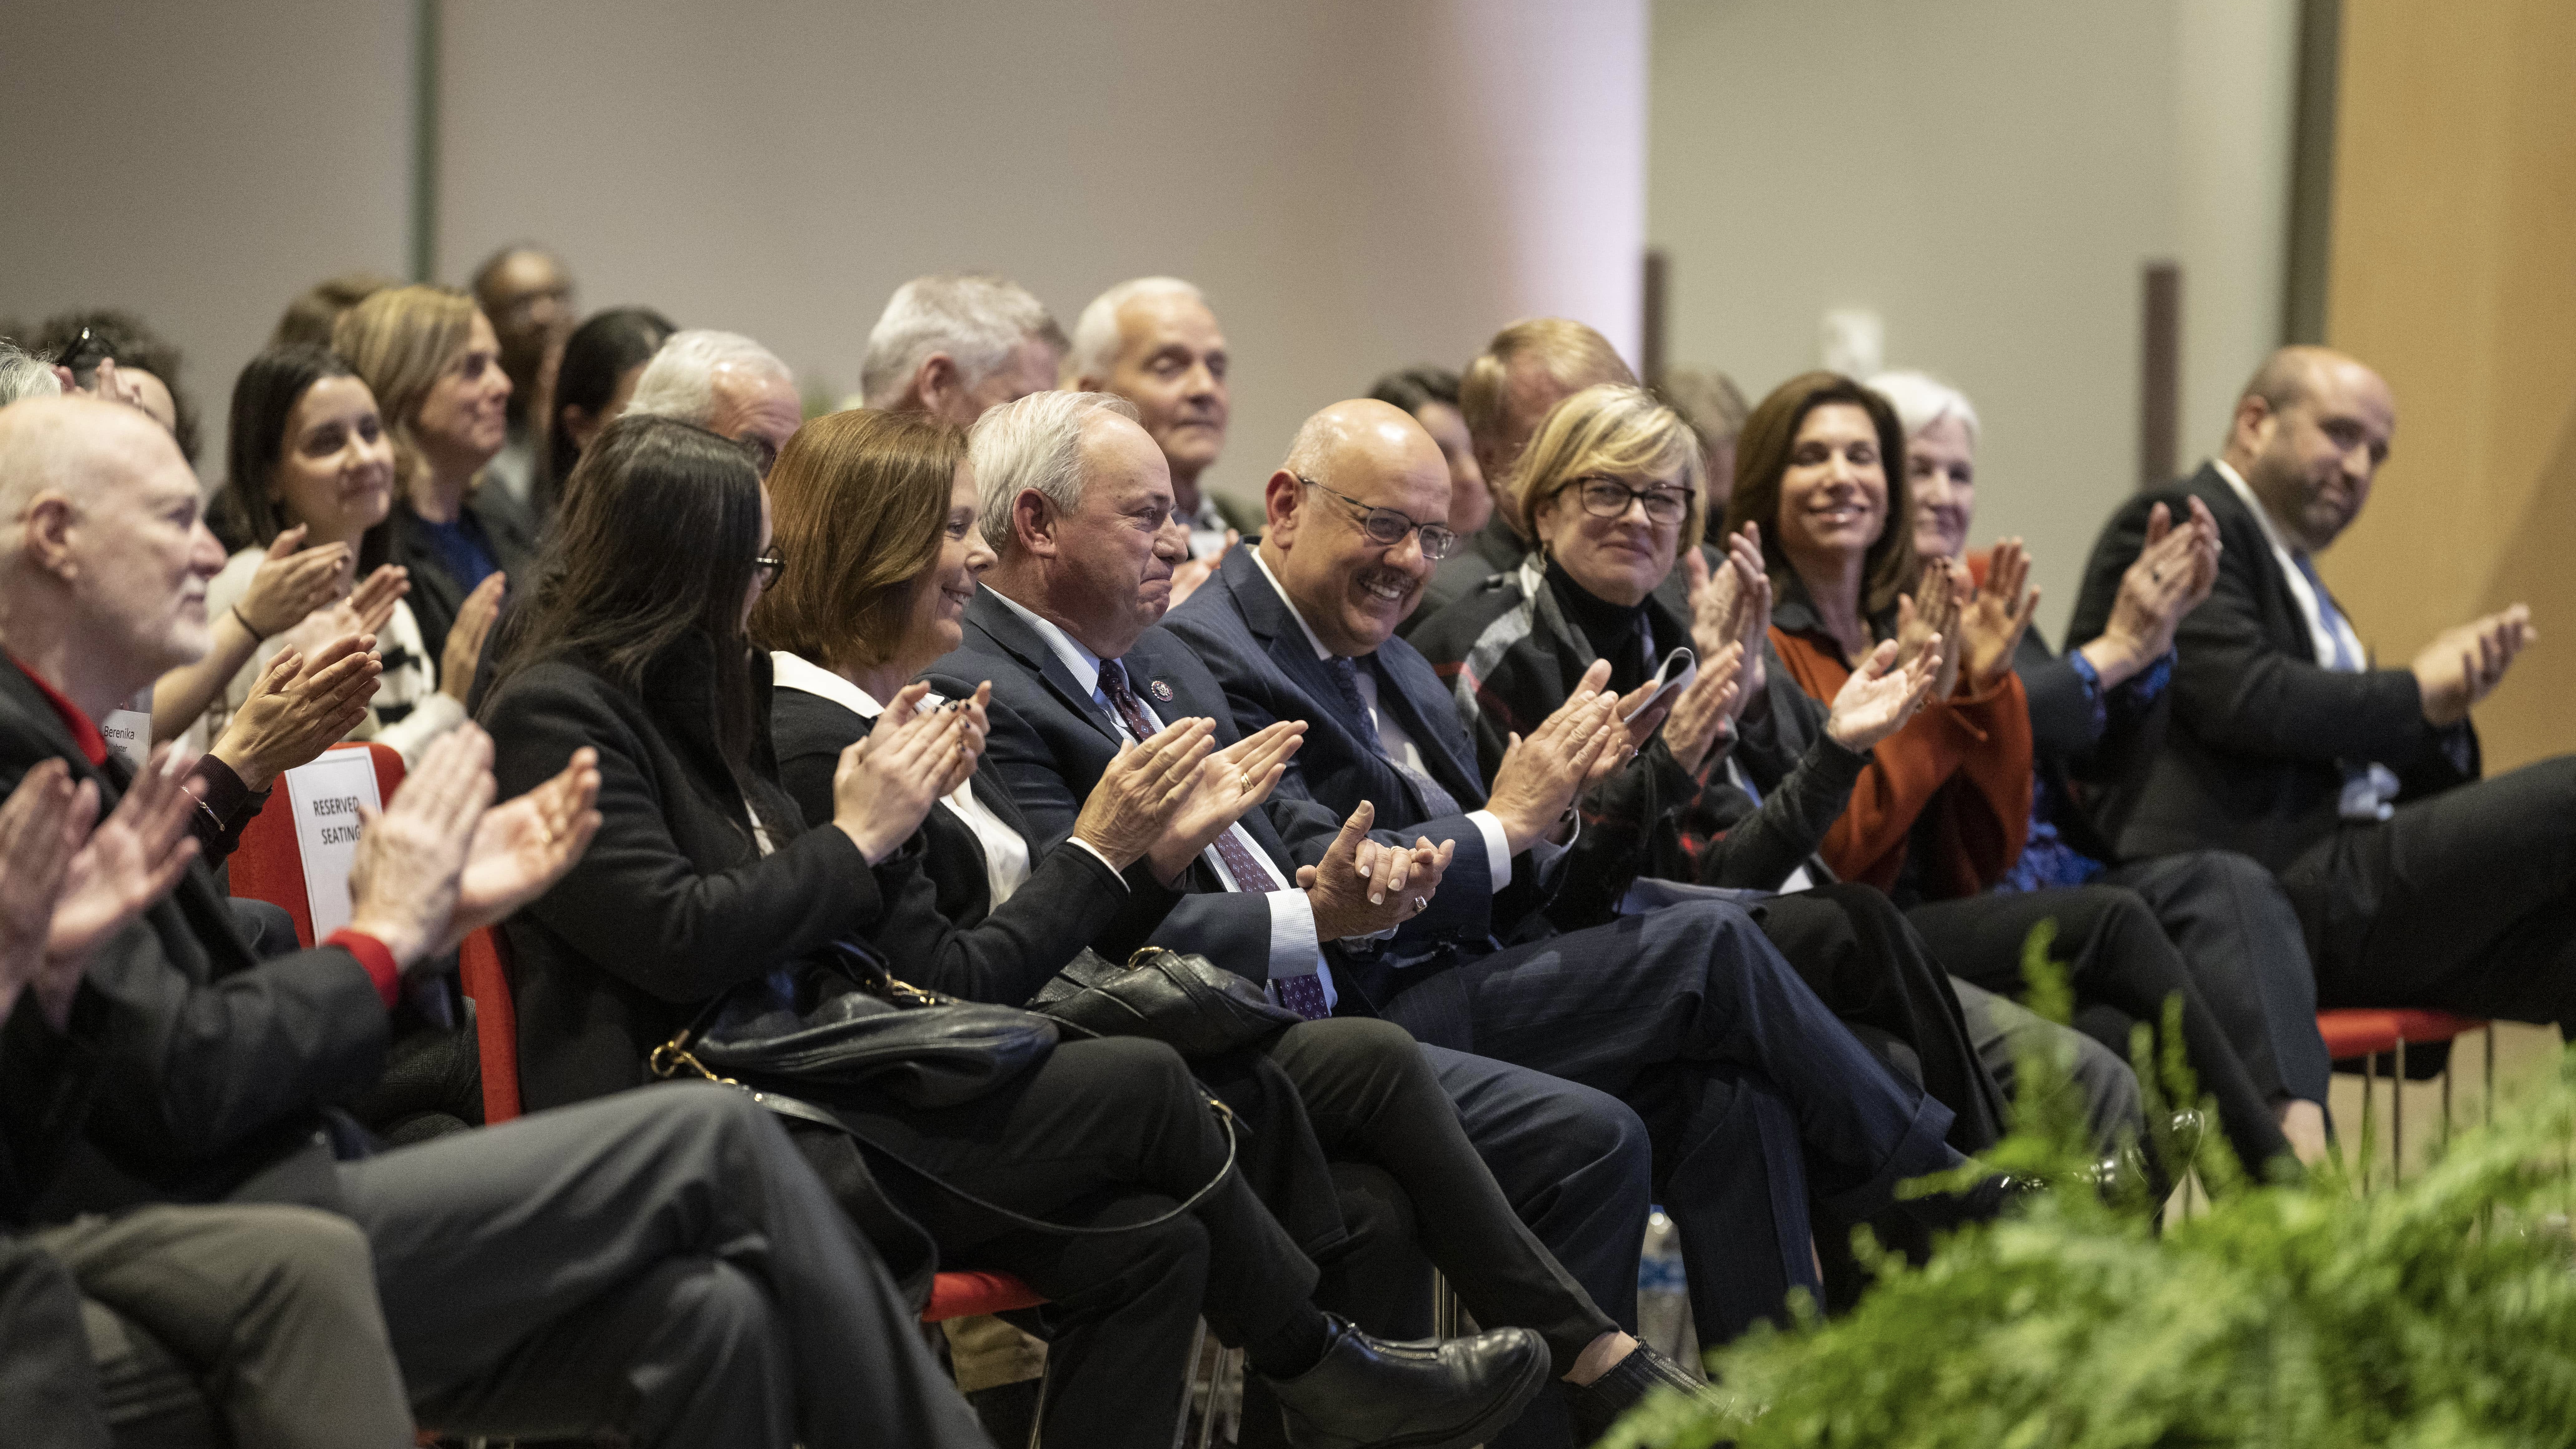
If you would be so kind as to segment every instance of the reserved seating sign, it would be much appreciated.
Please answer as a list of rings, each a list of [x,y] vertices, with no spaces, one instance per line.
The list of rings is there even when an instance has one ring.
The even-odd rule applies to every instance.
[[[361,826],[361,805],[371,811],[383,808],[370,750],[362,748],[328,750],[310,763],[284,772],[316,942],[349,923],[351,914],[350,876]]]

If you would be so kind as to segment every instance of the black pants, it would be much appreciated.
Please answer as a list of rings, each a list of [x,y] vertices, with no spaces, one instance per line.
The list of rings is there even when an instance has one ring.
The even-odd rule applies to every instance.
[[[1952,1122],[1949,1110],[1871,1056],[1788,965],[1744,910],[1729,903],[1695,900],[1511,949],[1447,970],[1394,998],[1385,1014],[1425,1041],[1525,1066],[1611,1093],[1635,1107],[1654,1135],[1656,1189],[1680,1228],[1696,1320],[1705,1341],[1719,1343],[1757,1318],[1778,1317],[1789,1286],[1819,1288],[1809,1247],[1809,1198],[1839,1225],[1858,1222],[1892,1205],[1897,1183],[1961,1161],[1942,1139]]]
[[[111,1441],[90,1345],[84,1333],[82,1299],[65,1266],[30,1243],[0,1234],[0,1405],[5,1405],[13,1437],[24,1435],[25,1442],[74,1449],[108,1449]]]
[[[2289,1152],[2268,1099],[2255,1084],[2154,914],[2135,893],[2113,887],[2089,886],[2011,894],[1991,894],[1915,906],[1906,914],[1949,970],[1972,983],[2017,1000],[2025,994],[2021,955],[2030,930],[2045,919],[2058,923],[2052,956],[2067,963],[2079,1010],[2076,1024],[2125,1056],[2128,1020],[2143,1021],[2160,1033],[2165,1001],[2177,995],[2182,999],[2184,1047],[2202,1091],[2215,1099],[2227,1137],[2251,1173]],[[2091,1002],[2110,1008],[2110,1017],[2088,1016],[2081,1008]]]
[[[1227,1157],[1223,1130],[1180,1056],[1157,1041],[1114,1039],[1061,1042],[1041,1065],[990,1094],[958,1106],[924,1110],[847,1095],[835,1105],[874,1148],[868,1155],[880,1186],[933,1235],[948,1266],[1010,1271],[1049,1297],[1052,1328],[1042,1429],[1049,1442],[1076,1444],[1167,1444],[1178,1416],[1189,1344],[1200,1316],[1230,1346],[1269,1334],[1310,1308],[1319,1270],[1235,1171],[1191,1212],[1159,1227],[1105,1236],[1067,1236],[1027,1228],[965,1202],[928,1181],[925,1172],[978,1197],[1051,1222],[1094,1227],[1137,1223],[1162,1215],[1216,1178]]]
[[[2399,807],[2387,823],[2346,824],[2281,871],[2281,881],[2299,917],[2318,973],[2320,1002],[2329,1007],[2417,1006],[2559,1027],[2564,1036],[2576,1022],[2576,757],[2562,756]]]
[[[2325,1103],[2331,1063],[2316,1024],[2318,983],[2298,916],[2278,882],[2252,858],[2228,851],[2194,851],[2111,866],[2099,882],[2137,892],[2172,940],[2196,986],[2214,1012],[2259,1092],[2272,1102],[2293,1098]]]
[[[611,1430],[635,1445],[987,1446],[990,1442],[926,1349],[915,1316],[876,1258],[770,1114],[730,1088],[678,1084],[646,1088],[387,1153],[340,1168],[346,1213],[367,1234],[387,1329],[418,1419],[461,1437],[574,1438]]]

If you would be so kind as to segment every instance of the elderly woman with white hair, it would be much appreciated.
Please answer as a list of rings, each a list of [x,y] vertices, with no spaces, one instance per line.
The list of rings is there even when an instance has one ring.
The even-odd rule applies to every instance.
[[[2171,520],[2160,507],[2140,556],[2126,572],[2110,625],[2102,636],[2062,657],[2053,653],[2035,626],[2023,632],[2012,663],[2028,702],[2035,769],[2028,842],[1994,890],[2007,893],[2091,883],[2125,887],[2142,897],[2174,944],[2299,1157],[2312,1162],[2324,1154],[2329,1057],[2315,1026],[2316,984],[2299,921],[2274,878],[2250,857],[2211,850],[2124,862],[2098,820],[2118,808],[2118,787],[2129,766],[2161,731],[2177,625],[2216,582],[2216,523],[2195,503],[2191,518]],[[2028,571],[2020,539],[2006,539],[1983,553],[1966,549],[1974,517],[1979,414],[1960,390],[1919,371],[1882,373],[1867,384],[1893,405],[1907,439],[1906,470],[1915,545],[1922,557],[1961,559],[1979,584]]]

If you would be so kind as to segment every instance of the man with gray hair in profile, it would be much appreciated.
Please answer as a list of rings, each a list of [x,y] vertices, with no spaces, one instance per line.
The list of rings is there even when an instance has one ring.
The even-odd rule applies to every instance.
[[[8,338],[0,338],[0,407],[24,398],[55,396],[63,389],[50,363],[29,353]]]
[[[802,407],[792,371],[774,353],[744,335],[707,329],[689,329],[672,334],[639,377],[626,414],[674,417],[710,429],[751,449],[763,477],[803,418]]]
[[[1069,345],[1063,331],[1039,300],[1010,279],[991,274],[948,273],[918,277],[898,287],[870,334],[861,376],[863,405],[880,410],[921,412],[966,428],[991,407],[1056,387],[1058,366]]]
[[[1202,291],[1177,277],[1133,278],[1107,289],[1088,304],[1077,320],[1067,369],[1075,390],[1111,393],[1131,402],[1168,464],[1177,520],[1189,529],[1188,562],[1175,572],[1172,604],[1176,605],[1212,572],[1214,561],[1239,532],[1259,529],[1259,509],[1216,498],[1201,488],[1201,478],[1223,451],[1230,414],[1228,346]]]

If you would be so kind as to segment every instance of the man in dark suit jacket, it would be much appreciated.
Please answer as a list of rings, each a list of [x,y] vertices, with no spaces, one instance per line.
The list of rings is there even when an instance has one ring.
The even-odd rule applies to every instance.
[[[381,1073],[390,1011],[407,973],[551,883],[587,843],[596,777],[582,767],[517,803],[474,852],[490,789],[488,743],[469,728],[440,743],[359,842],[350,927],[313,949],[256,961],[210,873],[191,864],[172,892],[97,950],[65,1019],[97,1056],[97,1088],[81,1134],[30,1215],[49,1223],[151,1203],[296,1202],[338,1213],[366,1234],[391,1345],[418,1417],[464,1434],[523,1435],[580,1425],[652,1443],[854,1441],[876,1433],[913,1443],[983,1444],[966,1407],[940,1380],[891,1281],[775,1123],[739,1093],[666,1087],[342,1163],[332,1149],[355,1132],[332,1108]],[[0,564],[0,791],[52,758],[114,805],[133,772],[107,749],[94,720],[206,646],[203,593],[222,551],[200,520],[197,482],[163,432],[130,410],[82,398],[18,403],[0,414],[0,504],[21,522]]]
[[[1739,909],[1711,901],[1498,953],[1496,881],[1532,871],[1516,830],[1450,809],[1436,823],[1456,853],[1433,898],[1393,921],[1348,911],[1329,894],[1349,865],[1332,854],[1339,814],[1278,795],[1243,821],[1240,859],[1216,852],[1192,868],[1193,892],[1152,936],[1272,985],[1285,1001],[1380,1012],[1408,1028],[1453,1071],[1498,1072],[1474,1051],[1651,1102],[1665,1121],[1683,1195],[1736,1225],[1737,1235],[1709,1255],[1702,1334],[1718,1339],[1774,1308],[1789,1281],[1810,1281],[1802,1185],[1806,1172],[1831,1211],[1855,1218],[1886,1207],[1894,1181],[1955,1157],[1941,1142],[1949,1111],[1889,1076],[1836,1024]],[[1211,716],[1225,741],[1236,736],[1222,688],[1186,643],[1153,625],[1180,549],[1168,524],[1169,490],[1143,433],[1107,407],[1074,417],[1064,438],[1032,439],[1036,404],[1070,412],[1085,403],[1026,399],[980,423],[974,450],[987,531],[1002,559],[966,613],[966,644],[929,672],[943,692],[994,683],[986,761],[1042,837],[1060,838],[1122,740],[1164,716]],[[1385,404],[1361,403],[1421,441],[1434,494],[1445,500],[1446,468],[1420,428]],[[1522,822],[1544,831],[1571,800],[1580,766]],[[1478,1139],[1509,1194],[1524,1170],[1502,1143]],[[1386,607],[1362,588],[1352,608]],[[1309,739],[1323,740],[1331,723],[1309,720]],[[1745,1224],[1766,1247],[1748,1254]]]
[[[2105,800],[2102,817],[2124,858],[2219,846],[2249,854],[2277,873],[2305,927],[2323,1006],[2413,1005],[2565,1026],[2576,1007],[2576,759],[2561,756],[2482,784],[2470,708],[2492,690],[2531,631],[2521,604],[2442,633],[2405,668],[2377,669],[2310,562],[2356,517],[2388,449],[2396,415],[2387,384],[2360,362],[2322,348],[2289,347],[2271,356],[2240,397],[2224,452],[2178,486],[2134,499],[2115,514],[2094,548],[2069,635],[2076,647],[2101,634],[2155,504],[2178,513],[2196,499],[2217,520],[2223,551],[2217,588],[2178,628],[2171,721],[2159,746]]]

